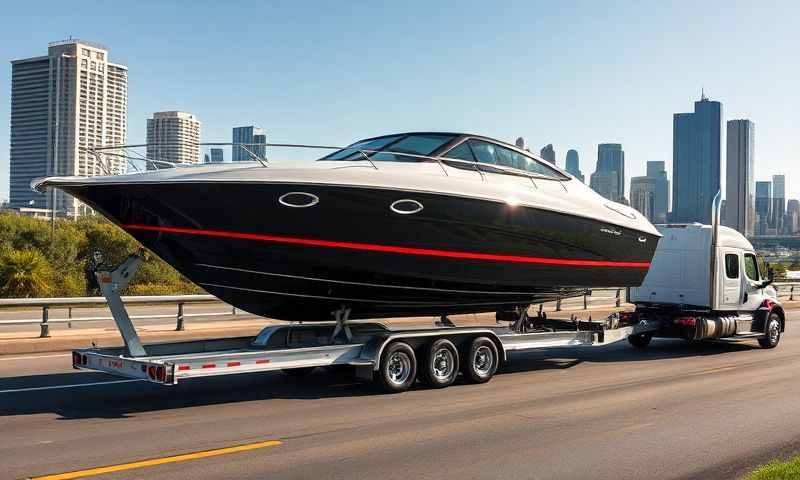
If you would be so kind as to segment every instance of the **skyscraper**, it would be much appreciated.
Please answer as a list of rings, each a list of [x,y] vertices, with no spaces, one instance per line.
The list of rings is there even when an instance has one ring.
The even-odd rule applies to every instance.
[[[127,92],[128,74],[126,66],[109,62],[107,49],[100,44],[74,39],[49,43],[48,55],[12,61],[10,163],[10,198],[12,207],[31,206],[55,210],[60,215],[78,216],[91,210],[74,198],[58,190],[53,190],[44,195],[31,191],[30,182],[33,178],[49,175],[92,175],[125,173],[127,165],[123,158],[105,155],[102,164],[87,149],[91,147],[127,143]]]
[[[155,112],[152,118],[147,120],[147,159],[172,163],[195,164],[200,162],[200,149],[201,123],[191,113],[175,111]],[[148,162],[148,169],[153,169],[158,167]]]
[[[676,222],[693,222],[710,223],[713,199],[721,187],[721,150],[722,106],[720,102],[711,101],[703,94],[700,101],[694,102],[694,113],[676,113],[673,118],[673,207],[672,220]]]
[[[625,178],[624,165],[625,161],[624,156],[624,152],[621,144],[609,144],[599,144],[596,171],[590,177],[590,187],[601,195],[613,201],[623,201],[625,194],[624,182]]]
[[[661,161],[647,161],[647,177],[655,179],[654,219],[650,220],[656,223],[666,223],[670,204],[670,195],[669,182],[665,166],[665,162]]]
[[[756,181],[755,207],[756,215],[756,234],[761,235],[766,235],[772,224],[772,183],[769,181]]]
[[[640,176],[631,178],[630,205],[645,216],[651,222],[656,223],[656,201],[657,179],[649,176]]]
[[[234,127],[232,133],[232,143],[237,144],[243,144],[243,146],[234,145],[232,149],[232,161],[250,161],[254,159],[251,153],[261,158],[266,158],[266,146],[256,144],[266,144],[266,136],[264,131],[260,128],[256,126],[243,126],[241,127]]]
[[[785,229],[785,234],[794,235],[800,232],[800,201],[791,198],[787,203],[787,207]]]
[[[556,164],[555,156],[555,152],[554,148],[552,144],[549,144],[541,149],[540,154],[542,158],[552,164]]]
[[[569,149],[566,155],[566,171],[582,182],[585,182],[585,178],[580,170],[579,165],[579,156],[577,151],[573,149]]]
[[[773,201],[772,212],[772,227],[775,228],[777,234],[781,234],[784,233],[784,218],[786,211],[785,182],[785,175],[773,175],[772,186],[772,197]]]
[[[755,194],[754,165],[754,125],[752,121],[745,119],[731,120],[727,122],[726,185],[726,217],[723,221],[725,225],[735,229],[746,236],[752,236],[755,232]]]
[[[213,163],[220,163],[224,162],[224,152],[222,148],[211,148],[210,151],[210,162]]]

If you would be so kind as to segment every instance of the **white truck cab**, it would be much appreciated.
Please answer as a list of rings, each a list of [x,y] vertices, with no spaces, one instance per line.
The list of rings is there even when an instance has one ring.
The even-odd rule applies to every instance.
[[[772,285],[772,276],[750,242],[736,230],[722,226],[696,224],[657,225],[662,235],[650,268],[641,286],[629,289],[628,300],[637,306],[635,312],[625,315],[662,325],[655,333],[630,338],[631,345],[645,347],[652,337],[677,337],[689,340],[705,340],[729,337],[757,337],[762,347],[769,348],[776,346],[785,327],[785,315]]]

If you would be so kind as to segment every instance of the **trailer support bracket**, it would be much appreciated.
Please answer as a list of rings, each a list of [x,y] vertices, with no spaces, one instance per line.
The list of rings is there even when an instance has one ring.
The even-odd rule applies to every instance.
[[[113,318],[122,337],[129,354],[133,357],[145,357],[146,353],[134,326],[121,299],[120,293],[128,284],[141,263],[143,251],[132,254],[120,265],[112,270],[106,270],[100,265],[94,273],[101,292],[106,299]]]

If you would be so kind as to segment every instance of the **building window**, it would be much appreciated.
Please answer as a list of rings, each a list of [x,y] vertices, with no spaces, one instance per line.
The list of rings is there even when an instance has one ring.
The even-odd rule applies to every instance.
[[[82,55],[86,57],[88,57],[90,56],[90,52],[89,50],[84,48],[83,50],[82,48]]]
[[[86,68],[88,63],[87,59],[82,59],[81,62],[81,66],[82,68]]]
[[[104,54],[101,52],[96,52],[96,59],[101,60],[105,59],[104,58]]]

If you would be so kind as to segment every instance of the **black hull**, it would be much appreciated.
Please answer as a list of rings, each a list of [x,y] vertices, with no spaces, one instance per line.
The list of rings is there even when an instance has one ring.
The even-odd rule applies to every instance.
[[[228,303],[255,314],[286,320],[330,320],[331,312],[343,306],[351,307],[351,318],[436,315],[494,311],[519,305],[551,300],[590,288],[636,286],[642,283],[657,243],[658,237],[580,217],[483,200],[433,194],[339,186],[249,183],[204,183],[132,183],[58,187],[79,198],[115,222],[191,280]],[[280,196],[297,190],[318,196],[319,204],[305,208],[291,208],[278,203]],[[389,210],[394,201],[407,198],[420,202],[425,209],[413,215],[400,215]]]

